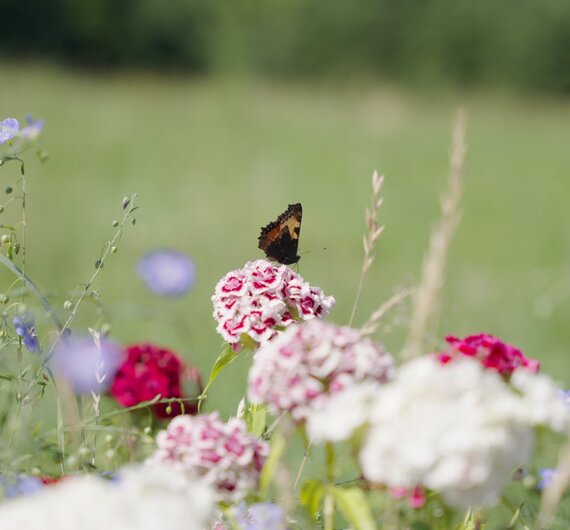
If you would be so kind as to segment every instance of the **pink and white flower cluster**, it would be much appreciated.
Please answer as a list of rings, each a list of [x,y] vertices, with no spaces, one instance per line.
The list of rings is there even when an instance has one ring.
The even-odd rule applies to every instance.
[[[232,271],[219,281],[212,297],[214,308],[213,316],[218,323],[217,331],[226,341],[232,344],[238,343],[244,333],[257,343],[262,343],[272,338],[278,330],[298,320],[308,320],[327,315],[334,306],[336,300],[331,296],[325,296],[321,289],[311,286],[298,274],[285,265],[278,266],[264,259],[246,263],[243,268]]]
[[[540,365],[539,361],[525,357],[519,349],[509,344],[503,342],[493,335],[483,333],[468,336],[462,339],[452,336],[447,336],[446,341],[449,345],[449,351],[438,353],[438,359],[443,363],[447,363],[455,359],[460,358],[465,356],[475,358],[487,369],[492,369],[498,371],[503,377],[508,378],[517,368],[521,367],[533,372],[538,372]]]
[[[391,356],[385,353],[381,345],[361,336],[358,331],[347,327],[342,327],[319,320],[314,320],[307,323],[291,326],[283,333],[264,345],[258,350],[249,373],[248,393],[251,403],[266,403],[275,414],[286,410],[291,413],[295,421],[302,422],[311,414],[313,405],[332,395],[358,382],[365,381],[386,382],[392,378],[394,371],[394,364]]]
[[[153,464],[166,463],[171,464],[203,480],[215,488],[218,500],[230,502],[238,501],[257,488],[259,475],[269,450],[266,443],[258,440],[247,432],[246,426],[242,419],[232,418],[225,424],[216,412],[207,415],[193,416],[178,416],[171,421],[166,430],[159,432],[157,436],[157,449],[148,462]]]

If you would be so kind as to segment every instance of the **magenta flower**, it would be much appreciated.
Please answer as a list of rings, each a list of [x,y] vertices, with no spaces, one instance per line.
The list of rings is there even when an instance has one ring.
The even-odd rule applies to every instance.
[[[326,316],[334,306],[336,300],[331,296],[326,297],[320,288],[310,286],[301,276],[284,265],[278,266],[264,259],[246,263],[243,268],[232,271],[218,282],[212,300],[214,307],[213,315],[218,324],[217,331],[228,343],[235,344],[240,342],[244,334],[257,343],[264,343],[273,337],[278,331],[299,320],[308,320]]]
[[[7,118],[0,122],[0,144],[3,144],[9,141],[18,135],[19,129],[19,123],[17,119],[11,118]]]
[[[137,269],[138,274],[144,281],[149,289],[156,294],[169,297],[176,297],[181,296],[189,291],[193,286],[195,282],[195,266],[193,261],[186,255],[180,252],[169,249],[161,249],[147,254],[138,262]]]
[[[230,502],[238,501],[257,488],[260,473],[269,449],[267,443],[258,440],[248,432],[245,424],[242,419],[232,418],[226,423],[222,422],[217,412],[206,415],[194,416],[178,416],[171,421],[166,430],[159,432],[156,439],[158,448],[148,462],[162,464],[172,464],[204,480],[216,489],[219,500]]]
[[[503,342],[499,339],[489,334],[477,334],[460,339],[453,336],[449,336],[445,339],[451,348],[447,351],[438,353],[438,359],[444,364],[462,356],[472,357],[480,361],[485,368],[497,370],[503,376],[508,378],[517,368],[522,367],[532,372],[538,372],[540,365],[539,361],[525,357],[521,351],[512,345]]]
[[[318,399],[322,404],[322,398],[340,391],[357,382],[364,381],[385,382],[392,379],[395,369],[392,357],[385,353],[381,345],[361,336],[358,331],[347,327],[342,327],[319,320],[314,320],[307,323],[291,326],[286,331],[260,347],[249,372],[248,389],[249,400],[253,403],[266,403],[275,414],[288,410],[297,422],[302,422],[310,415],[312,406]]]
[[[90,337],[80,337],[78,338],[70,338],[60,341],[55,348],[50,363],[57,377],[66,381],[75,393],[80,395],[94,392],[98,394],[105,392],[111,386],[114,377],[122,361],[122,352],[120,346],[114,343],[101,340],[98,344]]]

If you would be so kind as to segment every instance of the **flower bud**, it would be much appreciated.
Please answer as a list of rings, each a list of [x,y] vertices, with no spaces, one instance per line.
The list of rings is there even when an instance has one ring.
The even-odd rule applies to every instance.
[[[10,242],[11,240],[11,236],[7,234],[5,234],[0,237],[0,243],[2,244],[6,244]]]
[[[112,225],[114,227],[118,227],[119,225],[119,224],[118,220],[113,220]]]
[[[8,303],[9,301],[9,296],[6,294],[2,293],[1,295],[0,293],[0,304],[4,305]]]
[[[10,186],[7,186],[5,189],[5,193],[7,194],[11,194],[13,190],[14,189]]]
[[[130,198],[126,196],[125,196],[122,201],[122,208],[125,209],[129,206],[130,202]]]
[[[64,309],[69,311],[70,310],[72,309],[73,305],[74,304],[70,301],[72,300],[66,300],[63,305]]]

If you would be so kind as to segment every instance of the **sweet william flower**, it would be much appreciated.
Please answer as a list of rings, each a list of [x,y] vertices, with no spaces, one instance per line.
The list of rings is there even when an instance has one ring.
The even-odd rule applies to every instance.
[[[142,257],[137,265],[137,269],[138,275],[142,278],[149,289],[156,294],[169,297],[178,297],[183,295],[189,291],[193,286],[195,282],[195,267],[194,263],[189,256],[180,252],[170,249],[161,249],[149,253]]]
[[[311,286],[298,274],[285,265],[277,265],[264,259],[246,263],[243,268],[232,271],[218,282],[212,300],[214,307],[213,315],[218,324],[217,331],[226,341],[233,345],[243,342],[244,336],[255,343],[264,343],[271,339],[282,329],[297,321],[309,320],[326,316],[335,305],[334,297],[324,295],[321,289]]]
[[[216,412],[206,415],[192,416],[178,416],[169,423],[167,429],[158,433],[156,438],[157,449],[147,462],[151,464],[169,464],[183,470],[192,476],[198,477],[214,487],[218,501],[237,502],[257,488],[260,473],[269,449],[266,443],[258,440],[248,432],[244,421],[234,417],[225,424]]]
[[[172,351],[147,343],[130,345],[123,351],[123,361],[116,374],[110,390],[111,395],[124,407],[130,407],[142,402],[152,400],[158,395],[162,398],[179,398],[184,401],[184,408],[179,402],[163,403],[154,404],[152,410],[158,418],[168,418],[183,414],[195,414],[197,410],[197,397],[202,391],[202,384],[199,371],[195,367],[187,365]]]
[[[441,363],[447,363],[464,356],[476,358],[486,369],[490,369],[498,371],[503,377],[508,378],[518,368],[524,368],[532,372],[538,372],[540,365],[539,361],[525,357],[519,349],[509,344],[503,342],[495,336],[488,334],[478,334],[468,336],[462,339],[452,336],[445,337],[450,349],[437,355]]]
[[[390,380],[394,372],[394,364],[391,356],[385,353],[381,345],[361,336],[358,331],[347,327],[342,327],[320,320],[313,320],[306,323],[291,326],[281,334],[259,348],[255,356],[248,378],[248,393],[251,403],[266,403],[274,413],[290,412],[296,422],[303,422],[312,414],[314,406],[322,407],[325,399],[357,383],[368,381],[382,383]],[[323,439],[329,436],[324,434],[327,429],[323,426]]]
[[[120,470],[118,480],[111,481],[89,474],[68,478],[32,495],[21,497],[0,504],[0,527],[4,530],[21,530],[39,527],[43,530],[149,530],[202,530],[208,526],[213,510],[214,497],[212,489],[202,482],[188,477],[185,473],[170,466],[151,466],[137,465]]]

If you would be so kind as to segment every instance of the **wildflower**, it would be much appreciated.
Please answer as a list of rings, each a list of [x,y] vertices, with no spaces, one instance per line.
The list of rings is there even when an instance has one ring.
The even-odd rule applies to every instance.
[[[257,488],[260,472],[268,452],[268,445],[249,434],[243,420],[234,417],[226,423],[221,421],[219,414],[215,412],[207,415],[191,416],[179,416],[170,421],[166,430],[159,432],[156,439],[157,449],[148,462],[152,464],[172,464],[194,476],[199,477],[215,487],[218,499],[233,503],[243,498],[251,491]]]
[[[214,523],[213,530],[228,530],[236,528],[240,530],[287,530],[285,515],[282,508],[278,505],[270,502],[256,503],[248,507],[244,502],[241,502],[233,507],[227,523],[222,519]]]
[[[420,487],[416,487],[411,489],[408,489],[400,487],[393,487],[388,490],[390,494],[394,499],[399,499],[406,498],[410,507],[416,509],[418,509],[424,506],[426,501],[426,495],[424,489]]]
[[[523,367],[532,372],[538,372],[540,364],[537,360],[526,358],[520,350],[513,346],[504,342],[490,334],[477,334],[460,339],[453,336],[446,337],[446,341],[450,347],[449,352],[441,352],[438,357],[440,362],[447,363],[454,359],[465,356],[476,358],[485,368],[496,370],[507,379],[518,367]]]
[[[44,119],[34,120],[29,113],[25,117],[27,124],[20,132],[20,136],[28,140],[33,140],[39,136],[42,131],[44,124]]]
[[[256,343],[264,343],[276,335],[278,331],[296,321],[305,320],[326,316],[334,306],[335,302],[332,296],[325,297],[321,289],[311,286],[298,274],[285,265],[278,266],[265,260],[259,260],[247,263],[243,268],[232,271],[219,281],[212,297],[214,308],[213,315],[218,324],[217,331],[226,341],[232,344],[239,343],[245,335]]]
[[[153,405],[153,410],[157,417],[166,418],[184,414],[195,414],[197,410],[197,400],[193,399],[202,393],[202,385],[199,371],[195,367],[186,365],[174,352],[148,343],[129,345],[123,353],[123,361],[118,369],[110,390],[113,397],[124,407],[130,407],[142,402],[151,400],[159,396],[163,398],[178,398],[184,401],[184,407],[179,402],[163,403],[157,403]]]
[[[77,338],[68,338],[60,340],[54,349],[50,364],[53,368],[56,375],[66,381],[75,393],[81,395],[93,392],[97,394],[105,392],[111,386],[114,377],[122,361],[122,355],[121,348],[115,343],[104,340],[95,341],[92,337],[81,337]]]
[[[24,344],[29,351],[33,353],[39,353],[41,350],[36,330],[34,326],[35,322],[35,317],[29,312],[13,317],[13,323],[17,335],[21,337]]]
[[[515,372],[513,380],[520,387],[522,394],[512,389],[495,370],[485,370],[476,359],[467,356],[444,366],[432,357],[424,357],[408,362],[401,367],[394,381],[382,386],[372,407],[370,418],[370,427],[359,456],[364,476],[369,480],[393,487],[413,488],[419,486],[440,492],[450,505],[463,509],[493,504],[498,500],[502,489],[509,480],[512,469],[526,463],[530,456],[534,438],[534,427],[538,425],[563,426],[557,424],[558,412],[553,418],[546,405],[556,406],[551,396],[556,394],[541,377],[526,371]]]
[[[17,136],[19,129],[19,123],[17,119],[11,118],[7,118],[0,122],[0,144],[4,144],[12,139]]]
[[[142,257],[139,261],[137,267],[137,271],[139,275],[144,281],[149,289],[156,294],[163,296],[174,297],[181,296],[187,292],[193,287],[195,280],[195,266],[192,260],[186,255],[174,250],[164,249],[154,251]]]
[[[44,485],[41,479],[36,477],[31,476],[17,475],[13,481],[6,480],[0,477],[0,482],[5,489],[5,497],[10,498],[17,497],[23,495],[27,495],[35,493],[43,489]]]
[[[202,482],[188,477],[182,472],[169,466],[147,466],[139,465],[120,470],[120,480],[111,481],[89,474],[72,477],[46,488],[34,495],[20,498],[0,504],[1,530],[17,530],[33,528],[40,522],[43,530],[99,530],[103,528],[111,530],[201,530],[207,527],[212,514],[214,498],[211,488]]]
[[[312,413],[312,407],[318,399],[338,392],[358,382],[366,381],[385,382],[391,379],[394,369],[394,364],[391,356],[385,353],[381,345],[361,336],[358,331],[347,327],[342,327],[319,320],[313,320],[305,324],[291,326],[286,331],[260,347],[256,355],[249,373],[248,390],[249,398],[252,403],[266,403],[275,414],[286,410],[291,413],[295,421],[302,422]]]
[[[543,468],[539,470],[540,480],[537,485],[538,489],[542,490],[548,488],[559,473],[558,469],[552,468]]]
[[[567,408],[567,409],[570,413],[570,390],[559,390],[559,395],[561,399],[565,404]]]

